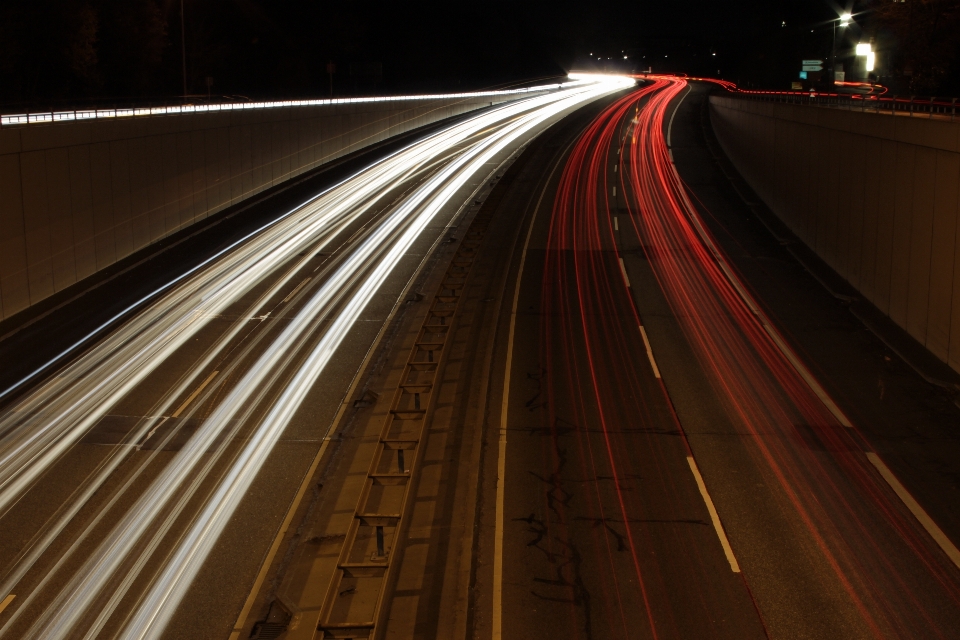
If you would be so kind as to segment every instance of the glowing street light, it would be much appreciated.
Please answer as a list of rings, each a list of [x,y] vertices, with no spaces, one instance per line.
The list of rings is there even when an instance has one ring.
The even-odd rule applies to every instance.
[[[835,82],[837,78],[836,65],[836,31],[837,21],[842,29],[846,28],[850,23],[852,19],[852,15],[848,12],[844,12],[838,19],[831,21],[833,29],[833,35],[831,51],[830,68],[830,72],[832,76],[831,80]]]

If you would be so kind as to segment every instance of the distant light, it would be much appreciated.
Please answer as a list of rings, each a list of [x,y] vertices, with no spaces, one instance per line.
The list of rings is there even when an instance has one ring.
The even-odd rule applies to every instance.
[[[785,27],[787,22],[783,21],[782,20],[781,27]]]
[[[594,73],[575,72],[571,72],[566,75],[569,79],[582,82],[593,82],[614,81],[626,84],[630,84],[634,82],[631,78],[622,75]]]
[[[710,55],[715,56],[716,56],[716,53],[713,53]]]
[[[628,56],[624,55],[623,58],[623,59],[627,60],[625,59],[628,59]]]
[[[875,66],[875,53],[871,51],[867,53],[866,58],[866,71],[870,72],[874,70]]]
[[[870,43],[860,43],[856,45],[856,55],[861,56],[866,56],[872,52],[872,48]]]
[[[848,22],[852,19],[852,15],[849,13],[842,13],[839,20]]]

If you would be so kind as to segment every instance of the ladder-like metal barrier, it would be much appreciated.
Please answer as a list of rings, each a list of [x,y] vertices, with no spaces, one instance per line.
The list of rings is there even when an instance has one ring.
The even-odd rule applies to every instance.
[[[489,222],[490,214],[481,210],[471,224],[445,274],[404,368],[381,432],[376,452],[372,459],[357,506],[322,606],[318,629],[320,638],[359,638],[370,639],[382,637],[388,611],[389,596],[396,581],[399,564],[396,552],[407,525],[417,470],[422,456],[422,445],[437,371],[464,285]]]

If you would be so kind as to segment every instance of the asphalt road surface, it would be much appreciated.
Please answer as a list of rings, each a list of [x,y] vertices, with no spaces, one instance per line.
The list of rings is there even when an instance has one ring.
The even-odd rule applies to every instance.
[[[402,297],[451,234],[479,188],[534,135],[573,108],[633,83],[622,79],[573,82],[568,88],[463,118],[385,155],[374,163],[210,252],[191,268],[161,278],[156,287],[99,323],[86,323],[74,345],[53,335],[31,355],[28,341],[45,342],[42,330],[12,334],[7,358],[16,353],[18,379],[7,373],[0,437],[0,556],[3,560],[1,634],[10,637],[215,637],[228,635],[303,478],[318,453],[364,359],[402,305]],[[49,326],[68,322],[69,304]],[[75,302],[75,310],[92,303],[95,296]]]
[[[824,270],[808,255],[789,253],[783,232],[747,205],[715,162],[701,109],[707,88],[664,79],[610,105],[571,147],[553,197],[534,217],[515,308],[514,337],[506,341],[509,395],[488,429],[488,477],[502,477],[500,486],[485,484],[483,515],[490,527],[486,545],[481,539],[477,591],[489,590],[490,623],[479,627],[494,637],[781,638],[953,637],[960,628],[960,582],[956,488],[958,411],[950,391],[927,382],[843,306],[852,300],[823,286],[812,274]]]
[[[422,147],[398,147],[364,173],[268,225],[138,311],[114,324],[54,376],[40,376],[5,407],[2,454],[19,463],[0,467],[5,592],[17,595],[0,619],[10,637],[451,638],[953,638],[960,628],[960,537],[957,375],[929,357],[809,253],[761,206],[724,157],[710,131],[705,84],[652,77],[633,90],[608,86],[531,120],[532,109],[439,129],[418,144],[470,127],[470,134],[391,166],[390,159]],[[525,123],[530,127],[486,157],[483,149]],[[17,363],[17,379],[61,345]],[[196,265],[224,248],[190,253]],[[435,201],[436,209],[415,233],[408,233]]]

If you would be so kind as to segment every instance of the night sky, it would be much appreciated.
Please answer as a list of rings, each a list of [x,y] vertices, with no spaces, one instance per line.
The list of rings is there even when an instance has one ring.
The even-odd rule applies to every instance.
[[[335,62],[334,91],[337,95],[473,89],[562,74],[572,69],[652,70],[721,76],[748,85],[785,84],[799,56],[822,55],[830,45],[830,31],[823,26],[840,11],[824,0],[741,0],[737,2],[618,0],[612,1],[378,2],[295,0],[185,0],[187,94],[207,94],[207,77],[212,78],[211,95],[259,98],[327,95],[330,86],[325,64]],[[5,1],[0,29],[0,101],[6,106],[53,106],[65,102],[168,98],[181,94],[180,0],[39,0],[24,3]]]

